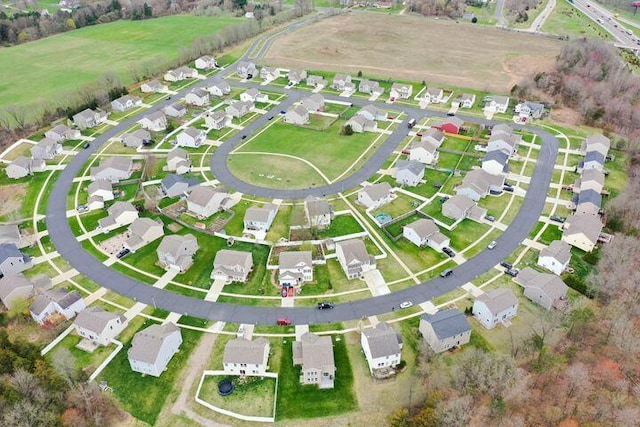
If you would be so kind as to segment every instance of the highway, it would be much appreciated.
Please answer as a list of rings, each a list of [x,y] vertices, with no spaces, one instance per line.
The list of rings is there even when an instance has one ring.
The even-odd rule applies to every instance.
[[[618,23],[614,17],[614,13],[610,11],[593,1],[587,0],[574,0],[572,4],[577,9],[595,22],[606,31],[613,36],[620,47],[627,47],[633,49],[640,49],[640,40],[629,30]]]

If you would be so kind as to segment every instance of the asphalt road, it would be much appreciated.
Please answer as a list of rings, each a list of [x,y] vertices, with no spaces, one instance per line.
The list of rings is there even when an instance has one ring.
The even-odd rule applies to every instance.
[[[47,205],[46,222],[50,237],[60,255],[82,274],[104,287],[117,293],[141,302],[174,312],[202,318],[229,322],[271,325],[281,316],[288,316],[294,324],[309,324],[357,319],[365,316],[378,315],[397,309],[402,301],[423,302],[448,292],[470,281],[489,270],[519,246],[536,224],[543,209],[558,150],[558,141],[554,136],[543,130],[527,127],[528,131],[536,133],[541,139],[542,146],[530,185],[519,213],[505,232],[497,239],[498,245],[494,250],[486,250],[456,268],[453,275],[447,278],[437,278],[390,294],[337,305],[334,309],[321,311],[311,307],[286,308],[245,306],[206,301],[185,296],[159,289],[133,279],[106,266],[84,250],[73,234],[66,217],[66,200],[74,179],[79,174],[91,155],[110,138],[124,131],[143,116],[162,108],[173,101],[166,100],[121,123],[93,141],[90,148],[79,152],[64,169],[53,186]],[[390,137],[354,178],[350,178],[323,188],[285,193],[253,186],[248,194],[260,194],[267,197],[300,198],[307,194],[330,194],[340,190],[336,187],[357,181],[355,185],[374,174],[395,147],[406,127],[400,126],[399,130]],[[223,158],[222,154],[212,159],[214,175],[226,184],[235,183],[233,175],[224,173],[224,167],[217,169],[218,161]],[[424,115],[443,116],[442,112],[416,109],[397,105],[393,108],[403,110],[411,117],[420,117]],[[222,145],[215,153],[228,153],[241,136],[237,135],[234,139]],[[266,114],[253,125],[248,126],[242,134],[248,134],[258,129],[268,119]],[[289,97],[282,105],[275,107],[278,111],[302,95],[294,91],[288,91]],[[458,116],[470,122],[494,123],[472,117]],[[215,80],[233,71],[228,69],[207,80]],[[241,182],[236,189],[242,191],[247,184]],[[183,97],[190,88],[173,98]],[[363,104],[367,101],[353,100],[357,104]],[[197,88],[208,82],[198,82]],[[256,41],[248,51],[252,53]]]
[[[619,24],[614,18],[614,14],[594,1],[584,0],[574,0],[573,6],[595,22],[614,37],[619,44],[622,45],[637,49],[640,48],[640,40],[633,33],[629,34],[627,29]]]

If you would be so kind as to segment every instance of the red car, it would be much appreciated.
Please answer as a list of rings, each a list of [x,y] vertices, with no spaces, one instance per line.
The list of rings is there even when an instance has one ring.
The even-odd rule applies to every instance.
[[[277,319],[277,325],[283,326],[290,325],[291,325],[291,319],[287,317],[282,317]]]
[[[416,136],[421,137],[424,135],[421,133],[416,133]]]

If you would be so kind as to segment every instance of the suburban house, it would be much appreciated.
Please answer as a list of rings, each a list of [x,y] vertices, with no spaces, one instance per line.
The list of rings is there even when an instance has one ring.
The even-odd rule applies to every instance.
[[[136,218],[130,225],[127,232],[127,238],[124,243],[124,248],[128,249],[133,252],[164,236],[164,227],[161,221],[148,218]]]
[[[86,109],[81,112],[74,115],[72,119],[75,125],[81,130],[92,128],[106,121],[109,113],[102,111],[95,111],[91,109]]]
[[[437,251],[442,251],[444,247],[449,247],[450,243],[450,239],[439,231],[439,229],[433,220],[422,218],[403,226],[403,237],[404,237],[419,247],[423,247],[427,246]]]
[[[601,232],[604,226],[599,216],[589,215],[574,215],[567,218],[563,225],[563,229],[562,241],[587,252],[591,252],[595,247],[598,241]]]
[[[176,139],[176,145],[180,147],[197,148],[201,146],[205,142],[207,134],[205,130],[193,128],[194,127],[187,127],[177,134]]]
[[[198,73],[196,69],[189,68],[189,67],[184,66],[174,70],[170,70],[165,73],[163,77],[165,81],[174,82],[181,81],[185,80],[189,78],[198,78]]]
[[[333,81],[332,86],[333,89],[338,91],[353,90],[355,89],[355,85],[352,83],[352,79],[350,75],[340,74],[336,74]]]
[[[26,278],[22,273],[14,274],[6,275],[0,279],[0,301],[7,309],[11,310],[19,302],[30,298],[35,294],[50,289],[52,285],[51,279],[42,273],[31,278]]]
[[[330,226],[333,215],[333,210],[330,204],[325,200],[313,196],[309,196],[305,199],[304,204],[305,216],[310,227],[321,228],[325,228]]]
[[[513,135],[514,131],[513,127],[508,124],[504,123],[500,123],[500,124],[493,125],[491,128],[491,135]]]
[[[476,101],[476,96],[475,94],[463,93],[457,100],[458,103],[459,101],[459,107],[462,108],[472,108]]]
[[[92,167],[90,171],[90,176],[93,181],[105,179],[112,183],[116,183],[130,178],[133,171],[133,160],[129,157],[109,157],[101,161],[99,166]]]
[[[598,193],[602,193],[604,186],[605,180],[605,176],[603,172],[597,169],[588,169],[583,171],[581,175],[577,178],[574,184],[572,189],[574,194],[586,190],[592,190]]]
[[[380,376],[384,376],[389,369],[397,366],[401,360],[401,350],[403,345],[402,336],[397,332],[386,322],[380,322],[373,328],[363,330],[361,336],[361,345],[369,367],[370,373],[375,376],[379,373]]]
[[[493,96],[490,102],[486,102],[484,109],[491,112],[498,113],[506,113],[509,105],[509,101],[510,101],[509,97],[501,96]]]
[[[328,84],[327,80],[325,80],[322,76],[314,75],[309,75],[306,80],[306,84],[309,86],[316,87],[326,87]]]
[[[38,324],[43,325],[47,322],[50,317],[55,315],[59,315],[68,320],[72,319],[77,314],[86,308],[85,302],[77,291],[68,291],[64,289],[58,288],[44,291],[38,295],[31,305],[29,309],[31,316]]]
[[[105,233],[113,229],[128,225],[134,222],[138,217],[138,211],[132,203],[123,201],[117,201],[107,209],[108,216],[100,219],[98,221],[97,229],[101,229]]]
[[[163,111],[167,116],[176,118],[178,117],[182,117],[186,115],[188,111],[185,105],[182,104],[178,102],[169,105],[164,108],[163,107]]]
[[[33,172],[44,171],[45,163],[43,159],[31,159],[23,156],[19,156],[8,165],[5,169],[5,171],[10,179],[19,179],[33,174]]]
[[[504,184],[504,175],[492,175],[482,169],[475,169],[468,172],[464,177],[461,184],[456,189],[456,195],[464,195],[477,202],[480,199],[488,195],[492,191],[497,192],[501,192]]]
[[[142,100],[140,97],[129,95],[125,95],[111,101],[111,108],[115,111],[123,112],[132,108],[142,105]]]
[[[167,270],[171,269],[183,272],[187,270],[193,263],[193,257],[199,248],[197,240],[191,233],[186,235],[168,235],[164,237],[157,249],[158,260],[160,265]]]
[[[143,83],[140,87],[141,92],[145,93],[149,93],[166,92],[169,90],[167,85],[165,85],[154,79],[150,81]]]
[[[142,129],[138,129],[133,132],[129,133],[122,134],[122,141],[125,147],[139,148],[151,142],[151,136],[149,131]]]
[[[229,126],[231,122],[231,118],[223,111],[216,111],[211,113],[207,113],[205,116],[205,125],[211,129],[220,130],[224,128]]]
[[[539,256],[536,264],[560,276],[567,268],[571,259],[570,245],[562,240],[555,240],[548,246],[540,251]]]
[[[214,69],[217,67],[217,63],[215,59],[215,58],[206,55],[196,59],[194,64],[196,69],[205,70],[209,70]]]
[[[65,125],[58,125],[53,128],[45,132],[45,137],[54,141],[60,143],[66,140],[73,140],[81,138],[81,132],[76,129],[72,129]]]
[[[577,170],[579,174],[580,173],[586,170],[592,169],[596,169],[599,171],[604,172],[604,163],[606,158],[607,157],[598,151],[594,150],[592,151],[588,151],[585,156],[585,159],[579,163]]]
[[[348,279],[353,279],[361,277],[365,272],[376,269],[375,258],[368,254],[364,242],[360,239],[351,239],[349,240],[341,241],[336,243],[336,255],[343,270]]]
[[[191,191],[187,199],[187,210],[191,213],[201,218],[207,218],[222,210],[226,210],[233,206],[234,203],[229,194],[221,189],[209,186],[198,186]]]
[[[350,126],[353,132],[359,133],[368,132],[373,132],[377,130],[377,122],[370,120],[358,115],[354,115],[353,117],[348,120],[345,124],[345,126]]]
[[[521,135],[517,135],[512,133],[498,132],[496,134],[495,129],[490,136],[487,146],[487,152],[498,151],[502,151],[506,152],[509,156],[514,154],[521,140]]]
[[[369,209],[375,209],[389,202],[393,199],[393,194],[391,190],[392,189],[390,184],[386,182],[379,183],[367,186],[358,192],[358,202],[360,203]]]
[[[213,264],[213,269],[210,276],[212,280],[223,280],[228,283],[235,282],[245,283],[248,279],[249,275],[253,268],[253,258],[251,252],[222,249],[217,252]]]
[[[443,97],[444,93],[442,89],[441,88],[437,88],[433,87],[435,88],[428,88],[424,93],[422,96],[422,100],[427,103],[438,103],[443,102]]]
[[[499,175],[508,172],[508,162],[509,156],[506,152],[499,150],[487,152],[485,156],[482,160],[482,170],[483,170],[492,175]]]
[[[307,72],[306,70],[296,69],[290,69],[287,76],[288,77],[288,81],[290,85],[294,85],[298,84],[307,79]]]
[[[55,141],[45,137],[45,138],[34,146],[30,150],[32,158],[36,159],[40,159],[51,160],[57,155],[62,154],[62,145]]]
[[[31,268],[32,264],[31,258],[27,255],[22,253],[14,243],[4,243],[0,245],[0,277],[4,276],[17,274],[27,269]]]
[[[302,105],[296,105],[291,107],[290,107],[284,116],[283,120],[284,122],[296,125],[303,125],[309,123],[309,113],[307,109]]]
[[[215,96],[222,97],[229,94],[231,90],[230,84],[223,80],[218,82],[213,83],[205,88],[211,95]]]
[[[334,386],[334,381],[336,368],[334,360],[333,347],[331,336],[319,336],[313,333],[307,332],[301,336],[299,341],[293,341],[293,365],[301,365],[301,369],[300,384],[317,384],[320,389],[332,389]]]
[[[484,326],[488,329],[493,329],[499,323],[504,323],[517,315],[518,301],[511,288],[496,288],[484,293],[477,297],[474,302],[472,311],[475,318]]]
[[[432,125],[434,126],[432,127],[444,133],[453,134],[459,134],[464,122],[463,120],[457,117],[446,117],[441,123]]]
[[[601,194],[594,190],[589,189],[580,192],[577,196],[576,207],[575,211],[577,215],[599,215],[601,204]]]
[[[367,94],[380,96],[384,93],[384,89],[380,86],[379,82],[365,79],[361,79],[358,87],[358,91]]]
[[[104,202],[109,201],[114,199],[114,195],[112,186],[111,181],[104,179],[99,179],[92,182],[88,187],[88,205],[89,210],[93,210],[100,209],[104,208]]]
[[[393,83],[390,92],[390,98],[397,99],[409,99],[412,94],[413,88],[410,84]]]
[[[270,81],[275,80],[281,77],[281,72],[280,68],[276,67],[272,67],[264,66],[260,69],[260,78],[264,80],[268,80]]]
[[[237,65],[236,71],[239,76],[243,79],[250,79],[254,77],[257,73],[257,69],[255,63],[251,62],[243,61]]]
[[[520,121],[525,122],[530,119],[540,119],[544,112],[545,108],[544,104],[527,101],[516,104],[514,111],[518,114]]]
[[[154,324],[141,331],[137,332],[133,338],[131,347],[128,351],[128,359],[132,370],[147,375],[158,377],[166,370],[168,364],[172,358],[179,350],[182,340],[180,329],[173,322],[162,324]]]
[[[176,174],[167,174],[161,181],[160,188],[164,197],[174,198],[175,197],[181,197],[187,194],[190,190],[199,185],[198,179],[194,178],[186,178]]]
[[[165,130],[167,126],[167,120],[165,114],[161,111],[156,111],[144,117],[138,122],[142,128],[152,131],[157,132]]]
[[[255,340],[248,340],[244,338],[237,338],[227,342],[224,349],[223,362],[223,368],[226,375],[250,375],[261,376],[265,374],[268,369],[268,361],[270,349],[270,345],[268,340],[264,338],[259,338]]]
[[[396,184],[404,186],[416,186],[420,184],[424,177],[424,165],[420,162],[416,160],[399,160],[396,164],[395,172]]]
[[[122,314],[109,312],[98,306],[94,306],[85,309],[79,312],[73,324],[76,333],[94,347],[101,346],[108,346],[111,342],[126,326],[127,320]]]
[[[251,103],[260,102],[264,103],[268,101],[268,95],[261,92],[254,88],[251,88],[246,91],[240,94],[240,100],[246,102],[253,102]]]
[[[209,93],[205,90],[200,88],[196,88],[191,90],[185,97],[185,102],[190,105],[199,106],[204,106],[209,105]]]
[[[278,278],[280,286],[298,286],[304,283],[313,281],[313,276],[312,253],[309,251],[287,251],[279,253],[279,273]]]
[[[247,230],[254,230],[267,232],[269,230],[278,210],[278,206],[267,202],[263,207],[252,206],[246,210],[244,218],[244,228]]]
[[[445,217],[456,220],[468,218],[478,222],[482,220],[486,216],[487,210],[479,206],[470,198],[464,195],[455,195],[444,202],[442,206],[442,213]]]
[[[445,140],[445,136],[444,133],[437,129],[433,128],[430,128],[423,132],[420,138],[420,142],[428,142],[437,147],[438,149],[442,145]]]
[[[541,273],[529,267],[525,267],[514,280],[524,287],[524,296],[530,300],[548,310],[555,308],[559,308],[563,307],[566,301],[566,296],[568,288],[561,278],[556,275],[548,273]]]
[[[190,172],[192,164],[187,152],[180,148],[175,148],[167,154],[167,170],[171,172],[175,172],[176,174],[181,175]]]
[[[325,100],[323,96],[319,94],[313,94],[312,96],[306,97],[301,100],[301,104],[310,112],[315,112],[323,110],[325,105]]]
[[[23,245],[22,237],[19,228],[17,224],[7,224],[5,225],[0,225],[0,244],[7,243],[12,243],[21,248]]]
[[[420,318],[419,331],[427,343],[435,353],[440,353],[466,344],[469,342],[471,334],[471,327],[465,315],[457,309],[446,309],[433,314],[425,314]]]
[[[599,152],[606,157],[610,148],[611,144],[610,139],[601,134],[597,134],[589,137],[581,144],[580,152],[584,155],[590,151],[595,151]]]
[[[370,104],[363,107],[357,112],[355,114],[363,117],[368,120],[374,121],[381,120],[385,120],[387,117],[387,112],[383,110],[378,109],[374,104]]]
[[[238,101],[234,100],[225,109],[226,114],[232,117],[237,118],[241,118],[250,112],[254,108],[254,104],[252,102]]]

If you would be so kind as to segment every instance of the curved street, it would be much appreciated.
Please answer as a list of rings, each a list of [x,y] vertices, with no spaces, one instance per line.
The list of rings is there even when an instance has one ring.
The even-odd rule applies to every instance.
[[[390,312],[404,301],[423,302],[448,292],[470,281],[489,270],[516,249],[537,223],[544,206],[558,151],[558,141],[550,132],[527,126],[527,131],[537,134],[542,144],[534,172],[520,211],[504,233],[498,239],[496,249],[483,251],[454,269],[454,274],[447,278],[437,278],[390,294],[339,304],[332,310],[318,310],[313,307],[300,307],[290,308],[245,306],[213,302],[184,296],[137,281],[106,266],[85,250],[73,234],[66,216],[66,201],[73,182],[91,156],[110,138],[124,131],[142,117],[175,101],[165,100],[110,129],[92,142],[90,148],[80,151],[62,171],[49,196],[46,213],[46,221],[50,237],[58,252],[76,270],[107,289],[138,301],[177,313],[208,319],[239,323],[273,325],[278,317],[289,316],[294,324],[309,324],[349,320]],[[231,174],[226,165],[226,157],[241,141],[242,134],[249,136],[267,123],[270,114],[266,114],[247,126],[244,131],[222,144],[212,157],[211,166],[216,179],[242,193],[270,198],[299,199],[311,194],[319,196],[334,194],[356,186],[375,174],[406,134],[406,126],[402,123],[367,161],[361,169],[336,183],[300,190],[274,190],[247,184]],[[444,112],[394,105],[393,109],[405,112],[409,117],[444,116]],[[309,93],[292,90],[281,90],[289,97],[275,108],[279,111]],[[229,67],[219,73],[182,91],[175,98],[182,97],[189,91],[229,74],[233,69]],[[256,58],[263,54],[272,40],[283,32],[267,37]],[[482,119],[460,115],[464,121],[487,124],[496,123]],[[261,41],[256,40],[241,60],[246,60]],[[301,21],[288,26],[286,31],[291,31],[306,21]],[[349,100],[357,105],[370,104],[364,100]],[[378,103],[379,108],[387,108],[386,104]],[[268,89],[278,91],[277,87]]]

